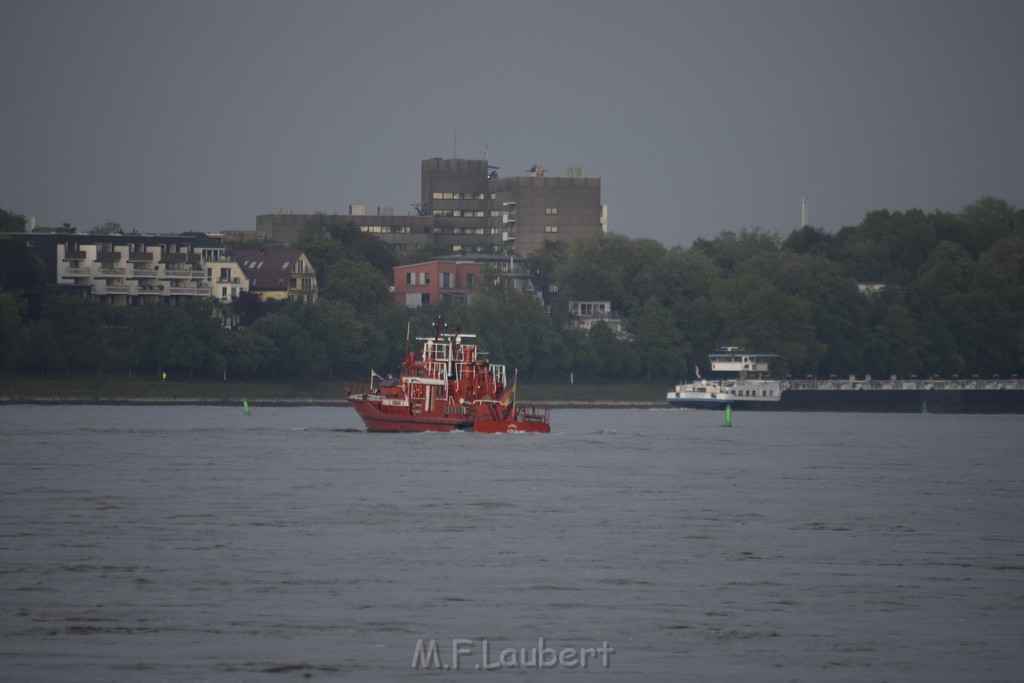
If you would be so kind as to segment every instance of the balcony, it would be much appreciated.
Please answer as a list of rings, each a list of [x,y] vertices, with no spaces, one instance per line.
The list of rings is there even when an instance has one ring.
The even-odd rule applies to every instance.
[[[69,276],[78,277],[87,277],[92,275],[92,271],[91,268],[68,268],[67,273]]]
[[[158,269],[135,266],[133,269],[133,275],[138,278],[153,278],[159,275]]]
[[[202,271],[195,271],[190,269],[168,268],[165,270],[164,277],[169,278],[184,278],[205,277],[205,273]]]
[[[114,285],[108,284],[105,288],[105,292],[109,294],[131,294],[131,289],[130,285],[124,284],[120,284]]]
[[[128,261],[133,262],[144,262],[151,263],[153,259],[153,254],[147,251],[130,251],[128,255]]]
[[[159,261],[163,263],[185,263],[186,259],[186,254],[182,253],[177,253],[165,252],[160,255]]]
[[[64,259],[62,260],[69,261],[77,261],[86,259],[87,255],[85,251],[70,250],[65,252]]]
[[[102,263],[114,263],[119,262],[122,258],[122,253],[113,251],[107,252],[100,251],[96,255],[96,261]]]
[[[169,294],[174,295],[186,295],[191,296],[208,295],[208,291],[200,288],[180,287],[171,286],[169,289]]]
[[[117,268],[101,267],[99,273],[99,278],[123,278],[127,271],[123,268]]]

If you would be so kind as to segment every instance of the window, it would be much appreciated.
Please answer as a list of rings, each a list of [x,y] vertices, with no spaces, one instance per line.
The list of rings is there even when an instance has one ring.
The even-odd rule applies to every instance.
[[[421,298],[421,303],[424,304],[429,304],[430,302],[430,294],[428,293],[422,293]]]
[[[558,212],[556,207],[546,207],[545,210],[545,214],[548,215],[557,215]]]
[[[466,274],[466,281],[467,289],[473,289],[474,285],[474,275],[470,273],[471,274]]]
[[[406,285],[415,285],[415,273],[411,271],[407,271],[405,275],[406,275]]]
[[[447,289],[452,287],[452,280],[450,272],[442,272],[440,275],[441,279],[440,284],[441,288]]]
[[[548,225],[546,226],[545,227],[545,232],[548,233],[557,233],[558,231],[558,226]]]

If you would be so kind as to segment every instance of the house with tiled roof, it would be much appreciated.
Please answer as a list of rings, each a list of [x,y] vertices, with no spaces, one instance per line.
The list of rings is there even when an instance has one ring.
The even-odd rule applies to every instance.
[[[232,250],[234,257],[249,281],[249,291],[258,295],[262,300],[275,299],[292,299],[310,302],[316,302],[318,288],[315,271],[308,258],[301,250],[269,247],[262,249],[242,249]]]

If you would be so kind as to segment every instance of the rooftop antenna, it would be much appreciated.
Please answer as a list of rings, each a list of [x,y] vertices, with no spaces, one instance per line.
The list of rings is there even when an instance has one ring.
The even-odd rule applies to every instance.
[[[453,131],[453,158],[458,158],[457,151],[457,129]]]

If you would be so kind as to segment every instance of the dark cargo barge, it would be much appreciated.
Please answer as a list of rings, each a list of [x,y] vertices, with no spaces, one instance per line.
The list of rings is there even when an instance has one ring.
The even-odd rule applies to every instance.
[[[709,354],[713,372],[732,374],[732,378],[713,380],[701,379],[699,368],[695,368],[696,381],[678,384],[667,395],[668,404],[675,407],[723,409],[727,404],[734,409],[757,410],[838,412],[1012,414],[1024,414],[1024,382],[1016,377],[1008,379],[900,379],[893,377],[887,380],[860,379],[800,380],[775,380],[762,378],[773,355],[746,352],[731,347]]]

